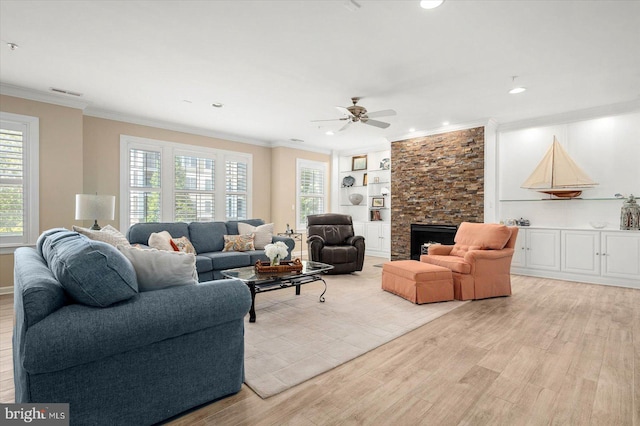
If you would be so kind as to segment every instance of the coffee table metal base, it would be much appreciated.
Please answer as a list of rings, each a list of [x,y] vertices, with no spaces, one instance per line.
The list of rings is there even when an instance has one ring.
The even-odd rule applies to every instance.
[[[297,277],[290,277],[282,279],[274,278],[274,282],[255,284],[257,283],[247,283],[251,293],[251,297],[252,301],[250,311],[250,317],[249,321],[252,323],[256,321],[255,302],[256,294],[266,292],[278,290],[295,286],[295,294],[300,296],[300,285],[307,284],[312,282],[321,281],[324,285],[324,289],[319,298],[319,302],[325,303],[324,293],[325,295],[327,288],[326,282],[321,275],[304,275]]]

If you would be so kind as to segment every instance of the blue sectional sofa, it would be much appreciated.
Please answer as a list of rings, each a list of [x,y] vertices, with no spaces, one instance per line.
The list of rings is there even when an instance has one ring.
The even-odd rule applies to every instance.
[[[257,250],[241,252],[231,251],[223,252],[224,244],[224,235],[238,235],[238,221],[230,221],[226,222],[192,222],[188,224],[183,222],[165,223],[141,223],[132,225],[127,232],[127,238],[131,244],[147,245],[150,234],[165,231],[170,233],[173,238],[179,238],[185,236],[190,240],[196,251],[196,266],[200,282],[222,278],[220,271],[227,269],[254,265],[258,260],[269,261],[262,250]],[[289,260],[295,246],[295,241],[288,237],[281,237],[274,235],[271,242],[283,241],[289,249],[289,256],[283,260]],[[263,219],[250,219],[240,221],[257,227],[264,224]]]
[[[15,399],[16,403],[70,403],[70,425],[148,425],[160,422],[192,408],[240,391],[244,376],[244,318],[251,305],[250,291],[240,280],[222,280],[172,287],[154,291],[138,292],[135,270],[115,247],[66,230],[41,235],[36,248],[18,248],[15,253],[13,357],[14,367]]]

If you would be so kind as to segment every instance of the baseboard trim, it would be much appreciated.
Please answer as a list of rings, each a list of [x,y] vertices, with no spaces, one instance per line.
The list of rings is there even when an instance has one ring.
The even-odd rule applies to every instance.
[[[13,294],[14,290],[13,286],[9,286],[11,287],[0,287],[0,295],[11,294]]]

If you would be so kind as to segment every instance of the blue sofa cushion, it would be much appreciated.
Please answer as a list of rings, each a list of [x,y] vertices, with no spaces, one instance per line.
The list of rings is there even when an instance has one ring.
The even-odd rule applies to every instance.
[[[248,266],[252,265],[250,252],[210,252],[203,255],[211,258],[214,271],[215,270],[221,270]]]
[[[196,255],[196,267],[197,271],[199,274],[212,271],[213,269],[212,261],[210,257],[201,255]]]
[[[172,222],[164,223],[152,222],[150,223],[138,223],[131,226],[127,232],[127,238],[131,244],[141,244],[148,245],[149,236],[153,233],[157,233],[163,231],[168,231],[173,238],[189,237],[188,225],[183,222]]]
[[[42,254],[55,278],[60,282],[69,296],[75,301],[82,304],[99,307],[105,307],[130,298],[138,294],[138,288],[135,271],[128,259],[114,247],[106,243],[89,239],[75,232],[61,230],[47,235],[42,244]]]
[[[189,238],[196,251],[197,254],[202,254],[212,252],[219,252],[223,250],[224,244],[224,235],[227,234],[227,229],[224,222],[193,222],[188,225],[189,234]]]

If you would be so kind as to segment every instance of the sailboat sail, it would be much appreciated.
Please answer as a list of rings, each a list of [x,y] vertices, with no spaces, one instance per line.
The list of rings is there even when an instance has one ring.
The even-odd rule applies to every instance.
[[[541,192],[562,197],[575,197],[580,195],[583,189],[592,187],[598,184],[591,179],[571,158],[554,136],[554,141],[541,161],[530,176],[521,186],[522,188],[535,190]]]

